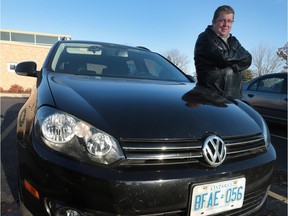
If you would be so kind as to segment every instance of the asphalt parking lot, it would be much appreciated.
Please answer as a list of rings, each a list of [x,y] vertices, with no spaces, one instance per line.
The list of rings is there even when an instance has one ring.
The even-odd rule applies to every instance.
[[[16,118],[19,110],[27,98],[23,98],[1,97],[1,216],[8,216],[12,215],[16,216],[20,215],[18,207],[17,170],[16,164],[17,164],[15,136],[16,128]],[[270,216],[280,216],[287,215],[287,138],[287,127],[273,124],[269,124],[272,142],[276,150],[278,159],[275,171],[275,175],[272,187],[268,197],[268,208],[265,215]]]

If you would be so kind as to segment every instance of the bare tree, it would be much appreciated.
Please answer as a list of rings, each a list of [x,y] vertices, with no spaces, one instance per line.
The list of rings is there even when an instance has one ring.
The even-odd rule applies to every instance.
[[[255,68],[254,73],[259,76],[264,74],[273,73],[281,71],[281,68],[283,64],[280,57],[277,54],[276,50],[263,43],[260,43],[259,45],[252,50],[252,56],[253,58],[252,65]]]
[[[283,66],[284,72],[288,72],[288,42],[283,46],[285,47],[278,48],[277,55],[283,60],[285,65]]]
[[[188,56],[184,54],[181,54],[179,50],[177,49],[172,49],[168,51],[164,54],[164,55],[167,59],[183,71],[186,72],[187,68],[186,68],[190,61]]]

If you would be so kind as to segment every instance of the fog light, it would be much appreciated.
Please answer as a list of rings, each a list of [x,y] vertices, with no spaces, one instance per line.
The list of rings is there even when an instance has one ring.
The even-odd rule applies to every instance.
[[[95,214],[90,214],[86,212],[82,212],[81,210],[71,207],[68,205],[64,203],[48,199],[50,198],[45,198],[44,201],[46,210],[49,215],[58,216],[78,216],[89,215],[93,215]]]
[[[57,210],[55,215],[58,216],[82,216],[82,214],[76,210],[74,209],[65,208],[61,208]]]

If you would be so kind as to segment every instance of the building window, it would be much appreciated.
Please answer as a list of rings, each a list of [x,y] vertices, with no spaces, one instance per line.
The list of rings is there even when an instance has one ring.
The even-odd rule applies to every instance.
[[[10,41],[10,36],[9,32],[1,32],[1,37],[0,35],[1,39],[1,40]]]
[[[15,72],[15,71],[17,64],[18,63],[8,63],[8,72]]]
[[[40,34],[16,32],[2,31],[0,29],[0,40],[5,41],[16,42],[20,42],[33,44],[38,45],[45,45],[50,46],[52,45],[59,40],[63,40],[61,39],[64,38],[67,40],[71,40],[71,36],[57,35],[50,35]]]
[[[11,41],[21,42],[25,42],[34,43],[34,36],[35,35],[31,34],[15,33],[11,32]]]
[[[58,37],[52,36],[36,35],[36,44],[54,44],[57,40],[58,42]]]

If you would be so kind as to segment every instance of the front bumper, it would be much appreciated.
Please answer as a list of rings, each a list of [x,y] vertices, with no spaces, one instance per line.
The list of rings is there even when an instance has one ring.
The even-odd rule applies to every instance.
[[[68,207],[72,209],[76,209],[84,215],[170,215],[168,214],[188,215],[191,201],[191,192],[194,185],[201,183],[205,183],[215,181],[222,181],[243,176],[246,178],[246,185],[244,205],[242,209],[234,210],[228,213],[235,213],[235,215],[243,215],[248,212],[256,211],[263,203],[272,180],[272,175],[276,157],[276,152],[271,144],[268,150],[264,153],[245,160],[231,162],[222,164],[219,168],[208,168],[199,164],[193,164],[178,166],[169,165],[164,167],[160,166],[152,166],[137,168],[124,167],[120,168],[118,166],[107,168],[79,162],[62,156],[55,153],[41,145],[33,144],[35,148],[27,148],[18,143],[20,187],[20,196],[23,203],[27,209],[34,215],[53,215],[57,209]],[[39,192],[39,199],[35,198],[24,186],[24,179],[30,183]]]

